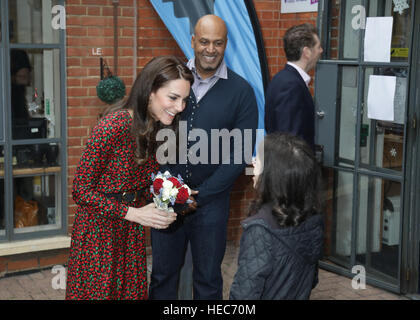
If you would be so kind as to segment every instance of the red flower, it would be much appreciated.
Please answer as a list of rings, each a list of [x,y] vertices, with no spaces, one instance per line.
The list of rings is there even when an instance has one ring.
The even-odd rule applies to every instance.
[[[175,202],[177,203],[184,204],[187,200],[189,197],[189,193],[187,188],[183,187],[178,190],[178,192],[177,197]]]
[[[174,177],[171,177],[167,179],[167,180],[172,182],[175,187],[178,188],[182,187],[182,186],[178,179]]]
[[[153,185],[154,192],[157,196],[159,194],[160,190],[162,187],[164,181],[162,180],[164,179],[158,178],[154,180]]]

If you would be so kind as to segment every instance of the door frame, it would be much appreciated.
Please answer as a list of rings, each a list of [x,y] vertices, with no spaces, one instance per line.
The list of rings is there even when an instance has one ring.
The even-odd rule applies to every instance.
[[[367,283],[398,293],[418,293],[420,288],[419,282],[420,218],[420,198],[416,191],[420,189],[420,169],[417,164],[420,159],[419,133],[420,95],[420,89],[416,90],[417,85],[420,81],[420,23],[416,27],[416,22],[420,22],[420,4],[414,1],[410,4],[414,6],[411,14],[411,27],[412,33],[410,47],[410,54],[407,62],[391,62],[390,65],[408,69],[407,107],[405,133],[403,172],[401,176],[383,170],[371,171],[360,163],[360,146],[356,147],[354,167],[348,170],[334,164],[327,166],[334,169],[334,174],[340,172],[354,173],[353,187],[352,235],[350,265],[356,262],[355,256],[357,236],[359,201],[359,177],[390,179],[401,183],[401,210],[402,218],[400,226],[400,246],[398,266],[398,286],[367,276]],[[383,66],[383,63],[367,63],[363,61],[363,53],[364,49],[363,42],[365,30],[361,30],[360,37],[360,57],[358,61],[338,60],[321,60],[319,64],[343,66],[347,65],[358,66],[359,74],[358,81],[360,87],[364,81],[364,68],[369,67]],[[324,54],[328,53],[329,35],[328,31],[329,13],[328,1],[323,0],[319,1],[318,23],[322,44],[324,48]],[[326,269],[351,278],[355,276],[349,269],[324,262],[320,262],[320,266]],[[356,136],[356,146],[360,140],[362,118],[361,114],[363,97],[363,91],[359,89]],[[362,0],[362,5],[368,9],[368,0]],[[417,127],[413,128],[412,123],[417,120]],[[335,149],[328,156],[335,155]],[[338,95],[336,99],[342,99]]]
[[[420,168],[418,164],[420,160],[420,132],[419,128],[420,102],[420,23],[420,5],[416,5],[414,20],[418,25],[414,24],[412,45],[410,85],[408,117],[407,147],[405,185],[407,191],[404,198],[404,205],[406,212],[402,227],[403,243],[407,244],[403,247],[402,262],[405,272],[401,278],[401,289],[402,293],[420,295],[420,243],[420,198],[418,192],[420,188]]]

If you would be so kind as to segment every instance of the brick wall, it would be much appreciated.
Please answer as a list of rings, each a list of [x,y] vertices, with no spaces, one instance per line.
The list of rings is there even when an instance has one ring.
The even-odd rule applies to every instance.
[[[61,249],[57,250],[53,250],[30,253],[22,254],[0,257],[0,277],[6,274],[10,274],[19,272],[23,272],[36,269],[42,269],[54,266],[55,265],[62,265],[66,263],[68,259],[68,249]]]
[[[281,70],[287,62],[283,48],[283,38],[286,30],[294,25],[305,23],[310,23],[316,26],[317,22],[317,13],[292,13],[284,14],[280,13],[281,5],[281,0],[254,0],[254,3],[261,27],[268,63],[270,74],[271,77]]]
[[[76,207],[71,197],[72,182],[76,168],[90,133],[97,120],[97,115],[106,106],[96,97],[96,86],[100,80],[99,57],[93,54],[97,48],[102,48],[102,55],[113,72],[114,63],[113,59],[114,51],[113,6],[111,0],[66,0],[67,23],[66,36],[67,42],[66,83],[67,87],[68,165],[68,232],[71,233]],[[118,59],[118,76],[126,83],[128,93],[135,76],[151,58],[160,55],[174,55],[182,57],[183,54],[148,0],[120,0],[118,10],[118,40],[119,44]],[[253,0],[261,27],[269,66],[270,78],[282,68],[286,62],[282,38],[286,30],[292,25],[307,22],[316,25],[317,13],[289,14],[280,14],[280,0]],[[248,205],[254,194],[251,177],[243,175],[235,183],[232,193],[230,219],[228,225],[228,240],[238,243],[242,232],[239,222],[245,218]],[[42,252],[13,257],[0,257],[0,273],[44,267],[53,264],[62,264],[67,262],[67,255],[61,251]],[[148,246],[150,243],[149,236],[150,232],[146,230]],[[136,4],[137,6],[137,29],[136,26]]]

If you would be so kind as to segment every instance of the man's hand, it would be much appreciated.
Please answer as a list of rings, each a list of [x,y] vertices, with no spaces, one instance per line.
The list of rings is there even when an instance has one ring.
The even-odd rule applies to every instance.
[[[176,208],[176,205],[174,208],[175,212],[179,214],[184,215],[188,214],[196,210],[197,208],[197,203],[194,198],[193,195],[199,194],[198,193],[198,191],[191,190],[191,196],[187,199],[193,202],[189,203],[185,203],[185,204],[180,206],[180,208]]]

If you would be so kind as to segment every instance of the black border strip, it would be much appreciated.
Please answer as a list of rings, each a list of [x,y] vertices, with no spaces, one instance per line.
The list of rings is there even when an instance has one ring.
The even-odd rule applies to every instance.
[[[260,25],[256,11],[252,0],[244,0],[251,22],[253,29],[256,42],[257,46],[260,63],[261,68],[264,91],[265,92],[267,87],[270,80],[269,74],[268,63],[264,44]]]

